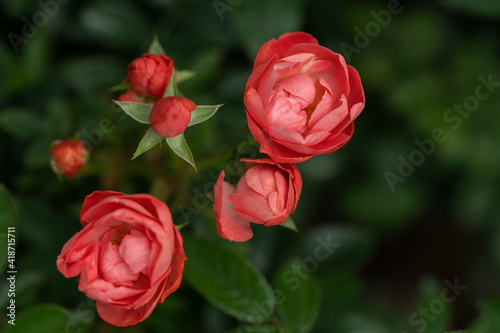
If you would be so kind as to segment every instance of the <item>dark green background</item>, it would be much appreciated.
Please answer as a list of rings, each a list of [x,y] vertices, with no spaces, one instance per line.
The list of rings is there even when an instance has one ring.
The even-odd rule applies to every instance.
[[[493,0],[401,1],[399,14],[391,15],[386,27],[375,23],[374,14],[387,9],[388,1],[219,0],[231,9],[219,14],[211,1],[150,0],[146,1],[73,1],[50,8],[55,13],[15,51],[8,38],[10,32],[23,37],[24,17],[31,22],[44,7],[36,1],[0,1],[2,36],[0,43],[0,180],[11,193],[17,214],[17,314],[50,302],[68,309],[85,332],[223,332],[237,326],[238,322],[211,305],[186,283],[163,304],[159,305],[148,320],[134,327],[118,329],[101,322],[73,279],[65,279],[56,269],[55,260],[65,242],[79,229],[78,215],[84,196],[97,189],[150,193],[169,203],[176,225],[184,222],[181,204],[202,208],[191,214],[183,233],[201,235],[243,253],[272,281],[281,265],[290,260],[310,257],[317,245],[316,237],[331,235],[342,246],[312,273],[321,284],[321,306],[313,332],[417,332],[408,322],[410,315],[439,297],[447,279],[467,286],[466,290],[429,323],[425,332],[442,332],[447,329],[483,328],[485,332],[498,332],[500,282],[500,91],[498,87],[454,129],[443,117],[446,111],[475,94],[479,76],[500,82],[500,4]],[[299,166],[304,180],[303,194],[293,217],[301,233],[282,228],[254,227],[255,237],[246,244],[232,244],[217,238],[211,203],[203,194],[209,193],[217,176],[230,160],[253,155],[251,136],[244,129],[246,121],[242,96],[257,50],[264,42],[286,31],[308,31],[325,46],[344,55],[360,74],[366,94],[367,106],[356,121],[356,133],[345,147],[331,155],[315,157]],[[198,175],[163,145],[130,162],[130,158],[147,127],[131,120],[110,103],[119,94],[108,89],[124,80],[128,63],[146,51],[155,34],[178,69],[196,70],[198,76],[178,86],[184,95],[199,104],[227,103],[210,121],[185,131],[199,168]],[[72,137],[76,132],[87,133],[99,144],[91,144],[90,161],[80,178],[60,181],[50,169],[48,147],[53,140]],[[442,128],[448,138],[392,191],[384,175],[387,171],[397,173],[400,162],[419,148],[413,141],[430,139],[435,128]],[[346,54],[345,44],[355,47],[356,35],[371,24],[380,27],[355,54]],[[0,295],[2,310],[8,300],[3,288]],[[108,131],[102,129],[102,120],[112,125]]]

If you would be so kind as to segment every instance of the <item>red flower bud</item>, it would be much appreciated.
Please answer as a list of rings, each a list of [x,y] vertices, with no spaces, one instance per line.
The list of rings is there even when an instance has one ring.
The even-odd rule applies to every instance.
[[[131,84],[131,88],[124,94],[117,98],[121,101],[150,102],[154,102],[162,98],[165,91],[171,79],[173,67],[173,60],[167,56],[163,55],[147,54],[143,54],[143,56],[132,61],[128,68],[128,74],[124,82]]]
[[[196,108],[196,104],[190,100],[182,97],[170,96],[163,98],[154,104],[150,114],[149,121],[150,121],[152,130],[161,136],[168,138],[177,136],[184,132],[188,126],[191,119],[191,112]]]
[[[50,149],[51,157],[51,164],[54,171],[58,174],[64,176],[69,179],[79,173],[86,163],[87,157],[87,151],[83,142],[72,139],[62,141],[60,140],[55,141]]]

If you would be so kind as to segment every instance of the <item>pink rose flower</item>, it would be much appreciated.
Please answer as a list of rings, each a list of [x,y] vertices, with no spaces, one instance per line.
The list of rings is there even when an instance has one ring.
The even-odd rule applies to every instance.
[[[78,276],[79,290],[85,293],[88,297],[96,300],[98,312],[102,319],[111,324],[118,326],[134,325],[148,317],[158,302],[162,302],[179,287],[186,258],[183,249],[181,236],[173,223],[169,209],[163,202],[148,194],[139,194],[129,195],[112,191],[97,191],[86,197],[81,210],[80,217],[83,229],[75,234],[64,246],[57,260],[57,268],[66,277]]]
[[[317,40],[310,35],[302,32],[284,33],[278,40],[270,40],[262,46],[256,57],[252,73],[247,82],[244,97],[249,128],[261,146],[260,151],[280,163],[296,163],[305,161],[315,155],[331,153],[345,145],[354,132],[354,120],[364,108],[365,98],[359,75],[353,67],[346,64],[342,56],[318,44]]]
[[[254,235],[250,227],[250,222],[270,226],[277,225],[285,221],[295,209],[301,192],[302,181],[298,168],[293,164],[280,164],[267,158],[257,160],[241,159],[253,164],[239,181],[236,188],[224,180],[224,170],[220,175],[214,188],[214,209],[218,232],[221,237],[234,241],[241,242],[249,239]]]

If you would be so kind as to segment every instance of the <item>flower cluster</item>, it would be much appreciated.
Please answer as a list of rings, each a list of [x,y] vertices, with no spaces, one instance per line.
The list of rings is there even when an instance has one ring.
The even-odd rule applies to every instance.
[[[285,34],[264,44],[258,53],[244,92],[244,99],[249,129],[260,146],[260,152],[268,156],[258,159],[241,159],[248,169],[235,186],[224,180],[225,172],[221,172],[214,188],[214,209],[218,233],[223,238],[239,242],[246,241],[254,235],[250,223],[272,226],[282,224],[297,207],[302,188],[302,179],[296,164],[307,160],[316,155],[331,153],[347,143],[354,131],[353,122],[363,109],[365,101],[360,79],[355,69],[345,63],[343,57],[319,45],[316,39],[305,33],[297,32]],[[134,325],[146,319],[157,305],[178,288],[181,282],[186,258],[183,247],[183,240],[165,203],[148,194],[127,194],[111,191],[97,191],[85,197],[79,218],[83,228],[66,243],[57,259],[57,268],[66,277],[78,277],[78,289],[96,301],[97,309],[102,319],[116,326]],[[186,128],[209,119],[221,105],[199,106],[178,94],[176,72],[172,59],[165,55],[160,45],[153,43],[149,52],[130,63],[125,83],[131,86],[115,102],[134,119],[150,126],[134,154],[134,158],[164,140],[176,154],[196,168],[192,155],[183,135]],[[51,148],[53,168],[56,172],[69,178],[75,176],[87,161],[84,143],[74,140],[58,142]]]
[[[140,58],[136,59],[129,65],[127,77],[123,83],[130,83],[131,87],[126,93],[118,97],[119,101],[149,103],[153,105],[149,118],[149,122],[152,130],[162,137],[168,138],[177,136],[183,133],[188,126],[191,119],[191,112],[196,108],[196,104],[187,98],[174,96],[164,96],[166,90],[170,83],[175,84],[175,76],[172,81],[172,76],[175,75],[173,68],[173,60],[167,56],[162,54],[158,55],[154,54],[145,54]]]
[[[260,153],[268,154],[269,158],[253,161],[256,165],[249,168],[243,178],[239,181],[236,189],[224,180],[224,171],[220,175],[215,188],[215,200],[214,207],[219,235],[224,238],[235,241],[245,241],[253,236],[249,222],[271,226],[283,223],[295,209],[299,198],[302,185],[300,173],[294,163],[304,162],[316,155],[331,153],[345,145],[354,132],[354,121],[364,107],[365,99],[359,75],[353,67],[346,64],[343,57],[324,47],[320,46],[315,38],[303,32],[283,34],[278,40],[270,40],[262,46],[256,57],[253,69],[245,88],[244,98],[249,129],[260,145]]]

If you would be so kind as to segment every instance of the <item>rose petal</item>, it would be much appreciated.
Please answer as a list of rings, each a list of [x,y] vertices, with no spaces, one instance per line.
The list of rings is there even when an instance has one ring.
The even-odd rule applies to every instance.
[[[280,36],[278,40],[274,39],[267,42],[262,46],[257,55],[254,64],[254,70],[260,65],[270,59],[273,55],[277,54],[279,58],[283,58],[289,51],[289,50],[293,45],[303,43],[313,44],[317,44],[318,42],[315,38],[308,34],[303,32],[296,32],[292,33],[286,33]]]
[[[183,247],[183,241],[180,233],[174,225],[173,230],[175,235],[175,239],[174,252],[172,257],[171,266],[171,270],[169,273],[165,287],[162,293],[159,301],[162,302],[164,301],[166,297],[176,290],[177,290],[181,283],[185,260],[187,259],[184,252]]]
[[[120,254],[120,250],[121,246],[115,245],[109,242],[101,248],[99,260],[99,269],[102,275],[102,279],[116,286],[120,286],[133,287],[133,281],[138,278],[138,272],[133,272],[130,266],[125,262],[123,257]]]
[[[222,171],[218,179],[214,188],[214,210],[216,217],[216,222],[219,235],[226,239],[238,242],[242,242],[250,239],[253,235],[252,229],[250,227],[250,223],[237,214],[234,210],[234,206],[228,198],[228,195],[235,192],[234,186],[224,181],[224,171]]]
[[[127,264],[131,272],[137,274],[142,271],[145,274],[148,272],[143,271],[148,265],[151,249],[151,240],[147,238],[147,237],[143,231],[135,229],[132,229],[129,234],[125,235],[119,247],[119,253],[125,264]]]
[[[91,221],[86,221],[82,219],[82,217],[87,210],[103,200],[108,197],[117,196],[123,196],[124,194],[120,192],[112,191],[96,191],[88,195],[87,195],[83,203],[80,213],[80,220],[83,225],[87,225],[86,224]]]
[[[136,308],[117,307],[98,301],[96,303],[98,313],[103,320],[115,326],[127,326],[134,325],[142,321],[148,317],[156,306],[161,295],[161,293],[166,283],[166,280],[159,287],[156,292],[147,303]]]

